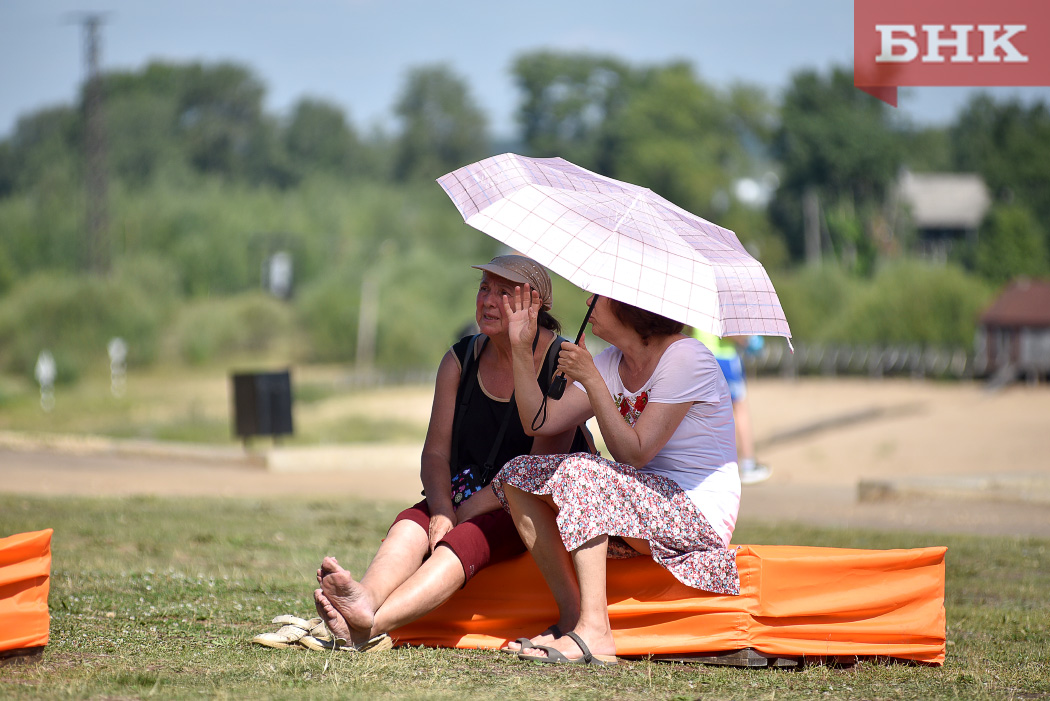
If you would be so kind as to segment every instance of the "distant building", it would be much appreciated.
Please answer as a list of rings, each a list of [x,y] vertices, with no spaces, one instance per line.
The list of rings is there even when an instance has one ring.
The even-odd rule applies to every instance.
[[[918,233],[918,253],[927,259],[946,261],[953,246],[962,241],[975,242],[978,228],[991,204],[991,198],[983,179],[976,174],[958,173],[935,173],[915,174],[905,170],[898,184],[899,200],[908,207],[912,221]]]
[[[1011,283],[981,315],[976,336],[975,370],[980,374],[1000,377],[1004,382],[1024,377],[1032,381],[1050,377],[1050,281],[1033,280],[1022,278]]]

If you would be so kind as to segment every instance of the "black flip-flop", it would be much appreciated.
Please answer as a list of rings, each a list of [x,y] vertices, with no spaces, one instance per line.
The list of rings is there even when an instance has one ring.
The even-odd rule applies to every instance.
[[[569,659],[559,650],[550,646],[536,646],[532,648],[544,651],[546,656],[540,656],[519,654],[518,659],[525,661],[531,661],[546,664],[577,664],[603,666],[616,665],[618,661],[615,655],[593,655],[580,636],[573,632],[569,632],[565,635],[572,639],[583,653],[581,658]]]
[[[534,646],[530,638],[520,637],[514,641],[520,646],[517,650],[506,646],[499,648],[501,652],[518,655],[526,649],[539,649]],[[556,623],[554,624],[537,636],[538,637],[545,635],[551,635],[556,639],[564,636],[564,634]]]

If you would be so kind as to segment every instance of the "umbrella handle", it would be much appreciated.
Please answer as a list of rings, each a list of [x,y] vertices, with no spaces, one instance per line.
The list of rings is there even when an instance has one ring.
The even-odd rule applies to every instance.
[[[547,398],[557,400],[561,398],[567,385],[567,380],[564,374],[557,374],[552,380],[540,411],[544,413],[545,419],[545,407]],[[578,346],[583,335],[592,312],[600,296],[594,293],[587,312],[582,323],[574,343]],[[535,419],[534,418],[534,430],[540,428],[535,425]]]

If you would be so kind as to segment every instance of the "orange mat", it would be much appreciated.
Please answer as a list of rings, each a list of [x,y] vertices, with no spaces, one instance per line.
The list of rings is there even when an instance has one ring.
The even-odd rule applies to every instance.
[[[8,651],[46,646],[49,638],[49,620],[48,599],[51,559],[50,546],[52,529],[20,534],[0,539],[0,653]]]
[[[714,595],[684,586],[648,557],[608,561],[608,600],[617,653],[623,656],[655,654],[700,655],[747,649],[778,656],[881,656],[941,665],[945,656],[944,547],[884,551],[809,547],[742,545],[736,557],[741,578],[740,596]],[[462,648],[494,648],[518,637],[537,634],[557,619],[555,604],[530,555],[484,569],[452,599],[431,614],[394,632],[397,643]]]

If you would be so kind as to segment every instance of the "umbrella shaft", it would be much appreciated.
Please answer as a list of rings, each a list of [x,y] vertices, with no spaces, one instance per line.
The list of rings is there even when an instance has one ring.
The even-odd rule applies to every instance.
[[[547,397],[556,400],[560,399],[564,392],[567,382],[564,374],[558,374],[552,380],[548,390]],[[574,344],[579,345],[581,339],[583,335],[592,312],[600,296],[594,293],[588,309],[575,340]]]

